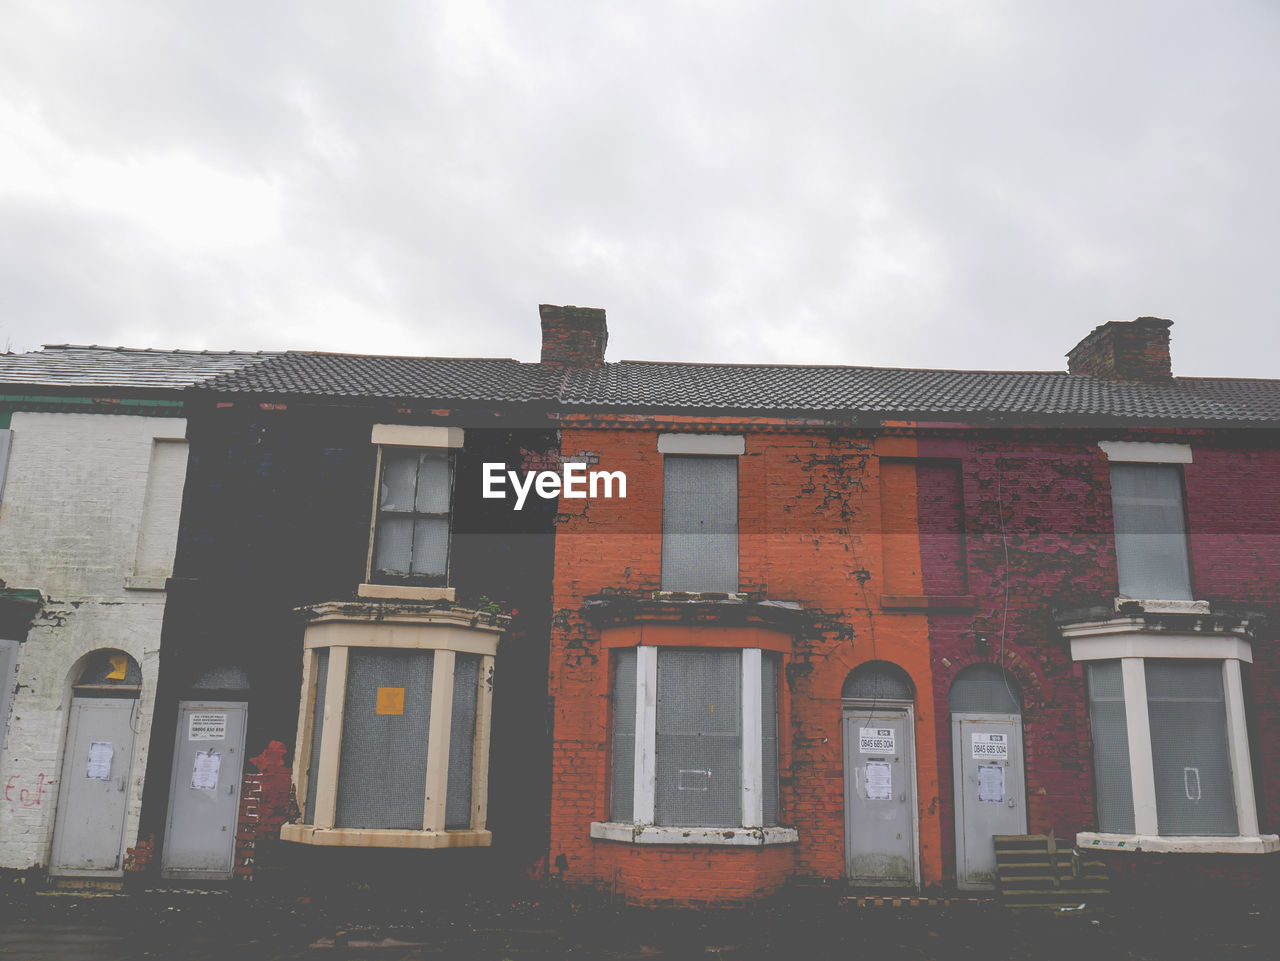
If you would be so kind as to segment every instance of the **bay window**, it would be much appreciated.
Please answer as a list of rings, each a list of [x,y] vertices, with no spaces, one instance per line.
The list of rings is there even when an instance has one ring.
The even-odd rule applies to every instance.
[[[311,844],[405,847],[478,846],[490,843],[486,823],[491,680],[497,644],[508,620],[456,609],[388,612],[372,604],[332,603],[303,609],[311,618],[304,639],[304,673],[294,777],[296,794],[303,802],[301,823],[284,825],[282,838]]]
[[[655,647],[643,646],[613,649],[610,822],[592,824],[592,837],[648,843],[775,843],[795,840],[795,831],[779,828],[778,755],[778,695],[780,655],[759,649]]]

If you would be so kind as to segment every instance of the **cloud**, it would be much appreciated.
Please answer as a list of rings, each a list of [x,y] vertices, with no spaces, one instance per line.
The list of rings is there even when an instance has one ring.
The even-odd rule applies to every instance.
[[[1261,3],[1204,11],[1196,4],[711,3],[591,4],[465,2],[430,4],[299,2],[264,5],[18,4],[0,44],[0,334],[21,345],[76,340],[149,346],[296,347],[365,351],[537,357],[538,302],[602,305],[611,313],[610,357],[1060,369],[1064,352],[1097,323],[1149,313],[1173,318],[1176,372],[1271,376],[1279,291],[1269,264],[1280,194],[1272,184],[1280,140],[1273,124],[1279,15]]]

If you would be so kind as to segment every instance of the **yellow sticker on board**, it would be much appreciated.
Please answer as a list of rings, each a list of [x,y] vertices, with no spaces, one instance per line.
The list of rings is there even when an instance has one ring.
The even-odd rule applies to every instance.
[[[376,708],[376,715],[404,715],[404,701],[405,689],[401,687],[379,687],[377,691]]]
[[[106,675],[107,679],[118,680],[122,680],[126,678],[127,656],[123,655],[113,655],[108,658],[109,663],[112,668],[111,672]]]

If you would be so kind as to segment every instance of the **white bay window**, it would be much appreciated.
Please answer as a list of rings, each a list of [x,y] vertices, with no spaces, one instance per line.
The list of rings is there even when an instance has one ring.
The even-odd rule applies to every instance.
[[[648,843],[705,843],[738,844],[783,843],[795,840],[795,831],[779,827],[778,756],[778,694],[780,655],[760,649],[641,647],[614,649],[612,760],[610,821],[592,824],[592,837]]]

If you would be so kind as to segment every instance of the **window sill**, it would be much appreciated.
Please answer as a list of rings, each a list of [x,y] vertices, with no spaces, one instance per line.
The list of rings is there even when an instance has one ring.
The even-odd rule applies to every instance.
[[[389,585],[361,583],[358,588],[357,596],[361,598],[400,600],[432,601],[437,600],[455,601],[455,589],[451,587],[421,587],[398,585]]]
[[[719,828],[640,825],[622,822],[591,822],[590,835],[593,839],[645,844],[712,845],[735,846],[762,846],[798,843],[798,832],[793,828],[777,827],[755,828]]]
[[[425,831],[384,829],[318,828],[310,825],[285,823],[281,827],[281,839],[316,846],[375,847],[409,849],[427,849],[465,847],[486,847],[491,845],[491,832],[487,830],[471,830]]]
[[[971,609],[977,606],[974,595],[896,595],[880,594],[880,606],[886,610],[954,610]]]
[[[1159,836],[1090,832],[1083,832],[1076,835],[1076,845],[1082,849],[1107,851],[1161,853],[1189,853],[1267,854],[1280,851],[1280,836],[1274,835],[1238,836]]]
[[[1144,613],[1163,614],[1210,614],[1210,602],[1202,600],[1176,600],[1142,599],[1122,597],[1116,597],[1114,602],[1116,611],[1120,612],[1125,605],[1138,604]]]
[[[124,586],[126,590],[157,591],[162,591],[166,590],[167,575],[153,576],[131,575],[124,578]]]

